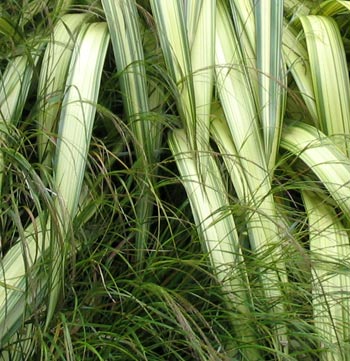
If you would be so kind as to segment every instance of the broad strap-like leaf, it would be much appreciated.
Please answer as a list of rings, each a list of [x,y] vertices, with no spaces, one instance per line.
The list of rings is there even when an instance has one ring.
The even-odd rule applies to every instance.
[[[349,337],[350,333],[349,327],[350,317],[350,277],[349,270],[350,248],[349,237],[347,231],[341,222],[333,207],[327,204],[319,197],[309,191],[303,191],[302,195],[308,217],[312,274],[312,300],[315,331],[320,335],[321,343],[320,347],[324,349],[320,356],[320,360],[348,360],[350,349]]]
[[[237,35],[239,41],[241,45],[240,47],[244,53],[244,57],[252,62],[248,62],[248,66],[256,64],[256,32],[255,11],[255,7],[254,0],[245,0],[239,1],[231,0],[229,1]]]
[[[142,41],[139,24],[140,20],[134,0],[103,0],[102,3],[105,12],[110,33],[118,72],[120,73],[120,80],[123,99],[129,123],[135,134],[136,139],[139,144],[135,147],[139,157],[144,158],[144,156],[150,163],[154,157],[154,152],[159,139],[159,128],[152,120],[148,120],[146,116],[149,111],[148,94],[144,54],[142,46]]]
[[[74,49],[69,71],[59,124],[55,168],[55,180],[59,203],[62,208],[64,218],[72,219],[75,215],[77,210],[91,136],[92,128],[96,111],[96,104],[99,92],[100,82],[109,39],[107,25],[103,23],[84,24],[80,31]]]
[[[193,2],[185,2],[178,0],[163,1],[153,0],[151,4],[157,26],[164,57],[168,72],[176,86],[174,94],[177,107],[193,149],[197,149],[199,154],[207,152],[209,145],[210,111],[212,99],[215,58],[215,46],[216,0],[204,0]]]
[[[318,125],[318,117],[316,108],[315,97],[313,86],[309,61],[305,41],[301,35],[297,35],[297,33],[291,24],[284,24],[283,35],[283,55],[287,66],[298,88],[313,122]]]
[[[56,25],[54,31],[46,48],[42,63],[39,77],[38,92],[39,103],[38,122],[38,127],[40,130],[38,136],[39,158],[42,163],[46,163],[48,166],[52,166],[52,158],[54,150],[55,137],[57,133],[58,126],[57,121],[61,107],[69,65],[76,36],[76,31],[87,18],[87,14],[70,14],[62,17]]]
[[[259,121],[254,101],[254,93],[252,90],[247,70],[244,63],[238,42],[229,17],[227,8],[219,1],[217,9],[216,32],[216,76],[215,83],[232,138],[238,153],[241,157],[246,170],[250,175],[256,178],[258,182],[266,178],[267,167],[260,130]]]
[[[174,90],[175,99],[180,116],[185,125],[185,129],[192,144],[193,148],[197,148],[197,126],[195,120],[195,96],[193,87],[192,76],[193,72],[191,64],[191,54],[189,41],[187,33],[186,22],[187,24],[184,8],[183,0],[150,0],[151,5],[159,36],[167,71],[176,87]],[[193,14],[199,14],[199,11],[192,11]],[[189,35],[194,36],[194,33]]]
[[[31,83],[35,65],[39,59],[40,52],[37,50],[29,55],[23,55],[16,57],[9,62],[0,80],[0,128],[1,132],[0,137],[3,138],[4,134],[8,133],[8,128],[12,125],[16,125],[20,118],[25,104]]]
[[[281,301],[281,284],[287,283],[285,264],[281,256],[283,255],[282,244],[280,234],[284,227],[283,223],[277,218],[274,201],[271,193],[266,193],[263,198],[261,193],[254,188],[256,184],[252,177],[246,170],[241,158],[234,145],[227,125],[222,117],[216,117],[212,123],[212,131],[213,137],[219,149],[232,183],[237,193],[241,208],[245,209],[246,225],[248,233],[250,246],[256,259],[263,259],[263,263],[266,265],[264,271],[260,275],[259,279],[262,285],[264,297],[274,306],[270,309],[271,314],[278,314],[284,312],[284,307]],[[277,348],[287,351],[288,345],[285,327],[276,323],[274,330],[273,338]],[[262,187],[266,187],[266,182]]]
[[[230,0],[229,2],[232,14],[235,32],[242,56],[242,61],[245,65],[248,73],[255,101],[258,105],[259,102],[258,97],[259,88],[258,90],[258,78],[256,58],[256,46],[257,40],[256,33],[255,8],[254,0],[244,0],[240,1]]]
[[[198,171],[196,156],[189,141],[187,140],[185,131],[177,129],[170,134],[169,144],[180,173],[181,181],[185,188],[189,200],[196,225],[204,246],[209,255],[215,273],[223,288],[228,300],[229,307],[237,310],[249,319],[250,309],[247,305],[249,293],[247,289],[248,280],[239,240],[234,220],[229,209],[229,202],[219,168],[215,162],[214,155],[206,154],[207,159],[203,162],[201,172],[205,166],[206,175],[204,179]],[[235,332],[243,339],[239,340],[250,346],[256,338],[248,320],[245,325],[235,324]],[[242,353],[248,360],[260,360],[261,356],[255,346],[242,349]]]
[[[27,54],[18,56],[11,60],[9,62],[5,70],[0,79],[0,147],[10,146],[8,142],[12,127],[16,127],[22,115],[22,114],[32,81],[35,67],[39,60],[39,57],[41,52],[40,47],[35,47],[32,52]],[[4,171],[4,156],[2,152],[0,152],[0,194],[2,190]]]
[[[4,346],[15,332],[22,326],[26,315],[26,307],[30,305],[34,307],[34,300],[38,301],[42,300],[44,282],[42,283],[41,276],[37,274],[38,262],[49,244],[44,235],[51,233],[48,229],[44,228],[38,217],[23,233],[19,242],[11,248],[2,261],[0,272],[0,347]],[[35,283],[39,287],[34,287]],[[34,268],[35,263],[37,268]],[[33,281],[36,277],[36,282]]]
[[[312,14],[318,15],[329,16],[333,16],[339,14],[343,14],[345,9],[349,11],[350,11],[350,1],[332,0],[322,1],[321,4],[315,9],[317,10],[312,12]]]
[[[339,139],[339,146],[346,155],[350,155],[347,137],[350,135],[350,87],[348,70],[344,48],[340,33],[336,21],[328,17],[316,16],[309,16],[300,18],[302,23],[307,43],[312,78],[320,130],[330,136],[337,136]]]
[[[69,233],[71,223],[77,213],[88,154],[95,115],[103,67],[109,41],[108,27],[106,23],[83,24],[74,47],[65,94],[63,101],[59,125],[55,165],[55,191],[57,192],[56,203],[61,232],[50,240],[51,261],[50,286],[50,295],[46,321],[47,327],[54,313],[61,288],[61,281],[64,269],[66,247],[62,244]]]
[[[201,7],[199,2],[190,2],[196,5],[195,14],[192,20],[196,25],[193,30],[192,41],[190,41],[192,77],[195,101],[195,116],[190,125],[196,129],[196,146],[199,151],[206,151],[209,144],[210,112],[212,100],[214,73],[215,53],[215,32],[216,10],[216,0],[202,0]]]
[[[141,190],[135,208],[135,221],[139,230],[135,236],[136,255],[137,263],[141,268],[145,253],[148,248],[147,242],[149,237],[150,218],[153,210],[152,178],[148,171],[156,161],[162,135],[161,126],[150,113],[150,99],[146,77],[146,72],[142,38],[140,28],[141,19],[138,14],[136,0],[103,0],[102,4],[105,12],[112,42],[117,69],[120,74],[120,82],[124,106],[127,117],[127,121],[135,137],[135,147],[137,158],[136,166],[145,174],[145,182],[140,186]],[[157,93],[156,89],[153,94]]]
[[[265,0],[257,0],[255,4],[256,32],[256,61],[259,83],[259,100],[261,124],[263,132],[263,136],[264,148],[268,166],[270,171],[274,170],[279,144],[282,124],[284,115],[285,101],[286,95],[285,66],[282,56],[283,5],[283,1]]]
[[[329,192],[330,196],[335,200],[344,213],[344,215],[350,220],[350,160],[342,152],[332,140],[323,133],[312,126],[302,123],[297,123],[284,128],[281,141],[281,147],[287,150],[303,161],[316,175]]]

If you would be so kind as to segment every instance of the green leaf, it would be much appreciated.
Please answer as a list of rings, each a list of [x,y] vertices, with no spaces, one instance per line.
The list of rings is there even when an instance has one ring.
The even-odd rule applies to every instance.
[[[117,0],[118,1],[103,0],[102,4],[104,8],[111,37],[117,68],[121,75],[121,88],[124,102],[129,122],[135,134],[138,144],[136,148],[139,157],[145,158],[151,161],[154,157],[154,151],[159,142],[159,128],[154,123],[154,121],[145,119],[149,110],[145,63],[139,24],[140,19],[138,15],[135,1]]]

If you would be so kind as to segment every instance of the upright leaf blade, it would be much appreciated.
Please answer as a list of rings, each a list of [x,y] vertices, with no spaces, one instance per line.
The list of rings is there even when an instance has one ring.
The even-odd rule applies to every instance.
[[[52,167],[52,159],[54,151],[54,139],[56,135],[58,126],[57,123],[64,93],[64,88],[77,30],[82,23],[87,18],[87,14],[70,14],[62,17],[56,25],[48,45],[46,48],[39,77],[38,92],[39,103],[38,124],[40,131],[38,138],[39,155],[40,161]]]
[[[318,123],[318,117],[316,107],[315,98],[308,55],[306,47],[303,41],[290,24],[285,24],[283,31],[283,54],[286,64],[294,79],[302,97],[313,122],[316,126]]]
[[[80,32],[74,50],[66,86],[66,92],[63,102],[59,125],[55,166],[55,180],[59,203],[62,208],[62,219],[71,220],[75,215],[77,210],[91,136],[103,66],[109,40],[107,25],[103,23],[84,24]]]
[[[209,255],[214,271],[224,290],[229,308],[239,312],[242,317],[247,317],[247,321],[244,325],[233,321],[234,330],[241,339],[240,341],[244,346],[241,351],[245,358],[251,360],[261,360],[261,355],[255,347],[255,335],[250,323],[251,313],[249,290],[245,289],[248,281],[240,243],[233,217],[227,208],[229,203],[219,169],[213,156],[207,153],[207,159],[203,162],[201,171],[205,171],[206,175],[204,179],[198,170],[195,153],[191,148],[190,142],[186,138],[186,131],[177,129],[170,135],[169,144],[180,172],[182,182],[186,190],[197,227],[204,246]]]
[[[303,191],[302,194],[308,217],[309,222],[310,246],[313,278],[312,283],[312,289],[314,324],[317,332],[320,337],[321,347],[324,350],[319,358],[322,360],[348,360],[350,349],[349,339],[350,333],[349,329],[350,315],[350,302],[349,298],[350,288],[349,262],[350,250],[349,238],[347,232],[333,208],[326,204],[322,199],[308,191]]]
[[[50,240],[52,263],[50,295],[46,324],[48,324],[54,312],[61,288],[61,282],[64,265],[66,247],[62,242],[69,233],[70,226],[77,212],[85,170],[91,137],[92,128],[94,120],[102,72],[109,39],[107,24],[103,23],[84,24],[80,30],[73,53],[66,85],[66,91],[62,106],[57,144],[55,167],[55,189],[57,193],[56,204],[59,217],[62,239],[54,237]]]
[[[256,48],[257,52],[256,54],[259,83],[259,94],[261,114],[261,121],[263,133],[264,147],[266,158],[270,172],[274,170],[279,145],[281,130],[284,114],[286,85],[284,73],[284,63],[282,59],[282,48],[283,12],[283,1],[260,0],[255,2],[256,33],[257,35]]]
[[[151,0],[152,11],[155,18],[165,62],[170,76],[176,85],[179,93],[175,95],[175,99],[179,113],[185,125],[185,129],[191,142],[193,148],[198,148],[198,138],[197,129],[195,103],[195,96],[193,86],[192,77],[193,71],[191,61],[191,54],[189,40],[187,35],[186,20],[184,10],[184,5],[182,0],[170,0],[166,1],[160,0]],[[199,15],[199,11],[193,11],[192,13]],[[194,34],[189,35],[194,36]]]
[[[203,0],[201,6],[195,2],[197,6],[196,13],[198,12],[198,19],[195,23],[198,25],[195,29],[191,46],[191,56],[192,76],[196,111],[194,119],[192,121],[192,127],[194,126],[196,130],[196,145],[199,151],[206,151],[208,147],[209,143],[210,113],[212,99],[215,57],[215,32],[216,10],[216,0]]]
[[[32,81],[35,66],[39,60],[40,48],[36,47],[31,53],[25,55],[21,55],[10,60],[0,80],[0,141],[1,147],[7,145],[12,128],[16,126],[20,119],[24,108]],[[2,152],[0,154],[0,194],[2,190],[4,171],[4,156]]]
[[[146,72],[143,46],[140,30],[139,18],[135,1],[118,0],[114,1],[103,0],[102,4],[104,8],[110,32],[117,67],[120,74],[122,95],[128,122],[136,138],[135,145],[137,157],[136,165],[145,175],[145,182],[141,182],[141,188],[135,208],[135,221],[139,230],[136,234],[136,256],[139,268],[141,268],[145,253],[148,248],[147,241],[149,237],[150,219],[153,209],[153,197],[152,190],[153,176],[149,172],[157,158],[157,154],[162,134],[160,125],[150,114],[150,103],[146,78]]]
[[[149,111],[147,83],[146,82],[146,75],[145,62],[139,23],[139,18],[136,7],[136,1],[116,0],[117,1],[103,0],[102,4],[104,8],[111,37],[117,68],[121,75],[121,88],[128,120],[135,133],[136,139],[139,144],[136,148],[139,157],[146,158],[150,163],[154,157],[154,152],[159,142],[159,128],[152,121],[144,119]]]

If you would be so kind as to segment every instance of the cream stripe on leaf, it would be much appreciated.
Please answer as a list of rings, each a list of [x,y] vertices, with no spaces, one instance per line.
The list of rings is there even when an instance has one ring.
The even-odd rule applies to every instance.
[[[63,100],[59,126],[55,164],[55,191],[57,192],[56,203],[63,240],[68,236],[71,224],[78,211],[78,204],[80,197],[91,137],[96,110],[96,104],[98,97],[102,72],[109,39],[107,24],[103,23],[94,23],[90,24],[84,24],[80,31],[74,48],[67,81],[65,95]],[[47,313],[47,326],[54,312],[61,288],[61,281],[64,264],[66,246],[61,244],[61,240],[57,237],[51,241],[52,270],[50,276],[50,300]]]
[[[215,56],[215,44],[216,0],[204,0],[196,2],[185,2],[185,4],[180,0],[161,1],[153,0],[151,3],[159,34],[166,65],[173,81],[177,86],[176,103],[192,148],[198,150],[198,166],[201,167],[201,162],[205,161],[206,157],[200,158],[200,154],[207,152],[209,145],[210,108],[212,99]],[[201,176],[205,177],[203,171]]]
[[[54,31],[46,48],[42,63],[39,77],[38,92],[39,103],[38,124],[40,131],[38,136],[39,158],[42,163],[52,166],[52,158],[54,151],[54,146],[57,129],[57,121],[61,107],[66,79],[77,30],[87,18],[87,14],[70,14],[62,17],[56,25]]]
[[[199,151],[206,151],[209,145],[209,135],[210,113],[212,100],[215,56],[215,40],[216,0],[203,0],[200,8],[197,3],[198,13],[198,20],[194,22],[198,25],[195,29],[191,46],[191,57],[192,77],[195,101],[195,116],[190,126],[195,127],[196,131],[196,145]]]
[[[348,70],[344,48],[340,33],[336,21],[328,17],[316,16],[301,17],[301,20],[306,38],[315,97],[320,130],[330,136],[337,136],[335,140],[344,153],[349,156],[350,152],[347,138],[350,134],[350,88]]]
[[[281,284],[287,283],[285,265],[282,259],[281,239],[279,235],[285,227],[281,221],[276,217],[276,211],[274,201],[271,194],[266,193],[265,197],[261,198],[261,194],[254,188],[255,184],[251,182],[251,175],[247,172],[240,156],[236,149],[231,137],[230,132],[223,116],[217,116],[212,123],[212,132],[214,140],[218,146],[228,172],[238,197],[241,206],[245,211],[246,224],[248,232],[249,243],[255,257],[259,260],[263,259],[263,263],[266,267],[259,277],[262,287],[264,296],[267,301],[274,305],[270,310],[271,313],[276,315],[284,313],[284,307],[281,300]],[[286,335],[286,330],[282,324],[276,324],[272,338],[276,348],[288,353],[288,341]]]
[[[284,114],[286,95],[285,65],[282,56],[283,5],[283,1],[260,0],[255,2],[256,36],[256,64],[258,73],[259,85],[259,97],[260,115],[263,134],[263,138],[265,154],[270,172],[274,170],[279,145],[281,130]]]
[[[252,0],[245,0],[239,1],[231,0],[229,1],[234,21],[237,37],[241,45],[241,49],[245,52],[244,57],[253,61],[250,65],[255,64],[256,58],[256,35],[255,10],[255,5]]]
[[[189,0],[185,0],[184,3],[184,11],[183,13],[186,24],[189,47],[192,48],[192,46],[196,31],[197,31],[201,10],[204,4],[204,0],[193,1]]]
[[[350,161],[341,151],[330,138],[314,127],[303,123],[297,123],[287,127],[283,130],[281,142],[281,147],[287,150],[302,160],[316,175],[329,192],[330,196],[335,200],[346,216],[350,221]]]
[[[238,188],[246,192],[241,200],[247,207],[247,225],[249,233],[249,241],[253,251],[266,256],[272,261],[271,265],[272,269],[263,281],[267,299],[271,300],[272,307],[271,312],[277,314],[282,314],[284,308],[281,302],[281,283],[287,282],[285,266],[281,259],[280,237],[275,206],[271,191],[271,175],[268,169],[260,129],[260,125],[254,100],[254,93],[238,42],[229,19],[227,9],[220,1],[217,8],[216,35],[216,85],[219,97],[235,151],[239,160],[238,172],[244,173],[244,179],[233,179],[233,184],[239,182]],[[276,348],[284,352],[288,352],[288,343],[286,337],[286,328],[280,324],[275,327],[275,332],[272,338]],[[221,140],[217,139],[219,145]],[[222,142],[223,147],[226,145]]]
[[[314,324],[315,330],[320,338],[320,347],[322,351],[320,355],[320,361],[337,360],[350,360],[350,345],[349,341],[350,333],[349,327],[350,319],[350,300],[349,296],[350,290],[350,246],[348,233],[341,222],[333,207],[325,203],[323,199],[308,191],[303,191],[302,196],[308,217],[312,274],[312,297]]]
[[[273,201],[271,197],[271,185],[264,154],[253,97],[246,73],[231,26],[223,7],[219,7],[217,23],[216,54],[216,84],[223,111],[232,141],[243,172],[248,181],[247,187],[243,187],[246,192],[242,201],[255,203],[250,206],[259,206],[263,199],[268,200],[265,204],[271,203],[266,210],[267,216],[274,218],[274,210]],[[255,250],[261,248],[267,240],[265,236],[263,239],[252,240],[252,246]],[[271,237],[275,238],[274,232],[272,231]],[[275,227],[267,227],[273,230]]]
[[[16,126],[21,117],[31,84],[35,66],[39,60],[39,57],[41,52],[38,46],[29,55],[22,55],[10,60],[0,79],[0,147],[8,146],[12,130],[12,127]],[[4,165],[4,156],[2,152],[0,152],[0,194],[2,189]]]
[[[195,101],[195,97],[192,78],[191,54],[186,25],[190,20],[186,21],[185,14],[184,5],[182,0],[151,0],[152,11],[154,16],[167,69],[170,76],[176,87],[174,95],[178,111],[185,126],[184,126],[193,148],[198,148],[197,143],[198,142],[197,131]],[[190,13],[194,15],[199,14],[199,11],[192,10]],[[198,2],[199,7],[203,2]]]
[[[256,61],[256,45],[257,41],[256,36],[255,7],[252,0],[244,0],[240,1],[230,0],[229,2],[233,18],[235,32],[240,49],[243,55],[241,60],[246,64],[246,69],[249,74],[249,78],[253,91],[256,103],[258,103],[258,77]]]
[[[202,171],[207,172],[204,180],[198,170],[196,156],[187,138],[184,130],[174,130],[169,139],[169,144],[180,173],[181,181],[185,188],[189,200],[196,225],[205,250],[208,252],[213,269],[227,297],[228,307],[239,312],[243,317],[247,317],[246,322],[233,321],[234,331],[239,336],[242,347],[241,352],[246,360],[260,360],[261,356],[255,347],[256,341],[254,332],[250,324],[251,301],[249,296],[248,281],[240,244],[234,220],[229,209],[229,202],[220,171],[215,161],[214,156],[208,153],[206,161],[202,165]]]
[[[291,24],[285,24],[283,31],[283,46],[282,46],[284,58],[289,71],[290,71],[304,101],[313,122],[317,126],[318,120],[315,99],[310,66],[307,50],[302,37],[297,35],[297,33]]]
[[[139,23],[140,20],[138,15],[135,1],[125,0],[103,0],[102,4],[105,11],[111,37],[117,68],[120,74],[121,88],[125,107],[130,125],[135,133],[138,144],[136,150],[139,157],[145,158],[149,161],[152,161],[157,143],[159,143],[159,129],[152,120],[145,119],[149,109],[146,76],[145,62]]]

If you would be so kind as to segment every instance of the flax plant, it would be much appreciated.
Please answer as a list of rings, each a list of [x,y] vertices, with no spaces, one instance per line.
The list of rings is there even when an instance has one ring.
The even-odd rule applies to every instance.
[[[38,125],[41,131],[38,141],[40,162],[52,166],[53,160],[55,137],[57,133],[57,125],[59,114],[61,107],[68,70],[77,31],[86,17],[86,14],[70,14],[62,17],[57,24],[46,49],[44,55],[39,78],[38,91],[39,104]]]
[[[56,154],[54,190],[48,198],[55,196],[55,200],[51,207],[51,212],[43,211],[46,215],[41,214],[38,220],[33,220],[33,224],[21,232],[19,241],[3,259],[2,276],[2,297],[1,301],[2,323],[1,332],[2,347],[6,347],[6,342],[9,338],[21,325],[20,319],[25,319],[27,304],[31,307],[47,297],[47,285],[49,285],[49,303],[47,311],[47,322],[49,322],[53,314],[61,288],[61,279],[64,266],[64,256],[69,248],[63,244],[69,240],[70,223],[77,212],[89,142],[90,140],[95,109],[94,104],[97,99],[99,79],[108,42],[107,28],[104,23],[84,25],[79,34],[70,67],[69,77],[66,84],[67,91],[63,103],[58,136],[58,146]],[[48,275],[44,270],[36,271],[41,263],[47,259],[51,265]],[[11,357],[22,357],[15,348]],[[96,56],[87,58],[94,46],[96,51],[91,52]],[[47,198],[48,190],[41,185],[45,191]],[[85,76],[88,71],[91,77]],[[52,223],[52,231],[48,224]],[[33,281],[38,287],[32,286]],[[33,182],[39,182],[34,177]],[[76,20],[80,22],[79,15]],[[13,351],[8,351],[10,356]]]
[[[233,218],[225,208],[229,203],[219,169],[213,156],[206,158],[206,169],[200,168],[206,173],[205,183],[198,171],[196,157],[188,142],[184,130],[177,130],[172,133],[170,140],[170,146],[174,154],[186,190],[189,198],[195,221],[198,226],[200,235],[204,242],[204,246],[208,253],[215,273],[227,296],[227,305],[243,317],[248,317],[243,326],[241,319],[233,323],[236,333],[240,336],[239,344],[242,349],[243,358],[251,360],[259,360],[261,356],[258,350],[253,347],[256,340],[249,318],[252,306],[250,296],[250,290],[246,289],[248,282],[247,274],[244,268],[244,262],[241,247]],[[227,345],[228,350],[232,357],[241,349],[234,345]],[[235,347],[231,351],[230,347]]]
[[[40,51],[39,46],[30,53],[18,56],[11,60],[8,64],[1,78],[0,99],[0,133],[1,145],[6,147],[11,138],[11,134],[14,128],[17,124],[22,114],[31,83],[35,67],[39,59]],[[0,157],[0,192],[2,187],[5,166],[3,156],[5,155],[1,154]]]
[[[330,136],[338,137],[339,145],[348,157],[350,152],[347,148],[347,137],[350,133],[350,85],[345,53],[338,27],[333,19],[321,16],[310,16],[306,17],[302,17],[301,20],[306,38],[312,79],[314,88],[318,122],[317,126],[321,131]]]
[[[156,160],[161,137],[161,127],[152,116],[151,112],[146,72],[143,46],[140,28],[140,20],[135,1],[129,1],[121,0],[115,1],[103,0],[102,4],[105,12],[111,36],[117,68],[121,75],[120,80],[123,99],[127,116],[127,121],[133,132],[135,139],[136,166],[145,176],[144,180],[140,185],[140,194],[135,206],[135,214],[139,230],[136,234],[137,261],[141,266],[147,250],[147,240],[153,207],[152,203],[153,195],[153,175],[149,173],[154,171],[154,164]]]
[[[227,15],[227,11],[223,5],[219,5],[218,10],[216,37],[216,82],[219,98],[227,124],[226,128],[219,128],[219,122],[213,123],[213,127],[216,141],[222,154],[233,155],[233,157],[228,156],[226,161],[236,163],[228,166],[229,170],[239,167],[232,175],[231,179],[243,205],[252,210],[247,212],[247,224],[250,246],[254,252],[266,252],[265,263],[275,265],[262,276],[263,287],[267,299],[271,298],[272,313],[283,313],[283,306],[281,302],[281,283],[286,282],[286,273],[281,256],[282,255],[279,234],[280,233],[274,201],[271,193],[272,189],[270,180],[272,175],[268,165],[270,155],[274,159],[272,147],[267,155],[265,145],[269,148],[260,132],[259,111],[256,107],[254,88],[257,86],[256,77],[250,77],[243,58],[244,51],[238,41],[238,37]],[[269,98],[264,95],[265,85],[260,95],[263,108],[270,107],[274,110],[276,118],[280,124],[283,114],[279,114],[279,109],[283,109],[283,104],[276,102],[277,88],[269,90],[274,94],[274,98]],[[286,329],[281,325],[277,327],[273,347],[288,350],[288,344],[286,337]],[[257,54],[257,58],[274,56],[280,47],[278,41],[265,49],[266,53]],[[276,131],[270,140],[277,145],[279,141],[278,126],[276,122],[273,127]],[[243,175],[239,177],[234,177],[237,172]],[[227,140],[228,131],[231,139]],[[260,77],[266,76],[263,72]]]
[[[349,319],[350,315],[349,310],[349,296],[348,294],[350,286],[349,263],[350,251],[348,234],[346,229],[332,207],[326,204],[325,200],[309,192],[305,191],[302,193],[308,216],[310,232],[310,247],[313,276],[312,280],[313,306],[314,321],[317,330],[321,336],[321,346],[323,349],[321,356],[321,360],[332,360],[336,359],[349,360]]]
[[[349,360],[350,225],[350,114],[349,49],[349,1],[263,0],[102,0],[18,1],[8,0],[0,4],[0,359],[5,360],[302,360]]]
[[[57,208],[60,227],[63,237],[63,241],[59,237],[52,242],[51,256],[54,261],[51,275],[50,300],[47,319],[50,320],[54,312],[61,287],[61,279],[65,261],[64,257],[65,253],[65,242],[69,240],[71,224],[72,219],[76,216],[81,195],[82,185],[96,109],[96,105],[104,60],[109,40],[106,23],[92,23],[82,27],[79,34],[72,57],[66,87],[66,93],[63,101],[59,127],[55,160],[55,189],[57,195],[55,204]]]
[[[330,360],[347,359],[348,349],[348,294],[349,290],[348,279],[348,259],[349,249],[347,231],[342,222],[331,207],[326,203],[329,196],[341,211],[342,218],[349,219],[349,210],[348,206],[349,196],[348,184],[349,180],[349,163],[347,142],[349,134],[348,127],[349,108],[348,103],[349,79],[345,53],[337,23],[331,18],[323,15],[335,14],[341,9],[348,8],[348,2],[327,2],[313,11],[313,15],[303,16],[300,19],[306,42],[302,41],[302,35],[298,38],[292,35],[292,29],[288,29],[286,40],[286,54],[291,71],[305,101],[306,108],[311,116],[308,122],[315,126],[299,123],[295,123],[284,128],[281,145],[305,163],[329,195],[320,197],[306,191],[302,192],[304,203],[308,218],[310,245],[310,254],[313,278],[312,289],[313,310],[316,332],[321,335],[319,343],[322,351],[320,360]],[[319,189],[316,183],[313,189]],[[331,74],[331,78],[326,78]]]

